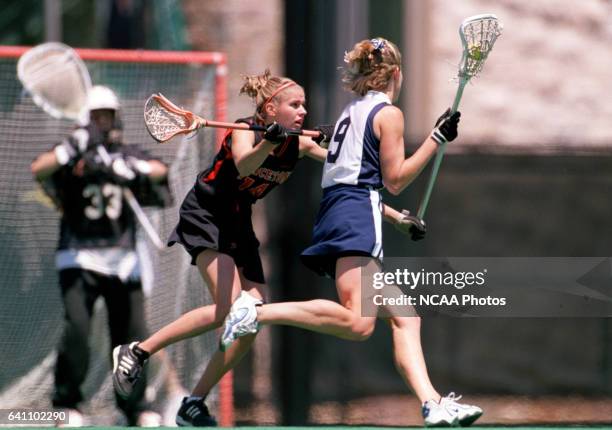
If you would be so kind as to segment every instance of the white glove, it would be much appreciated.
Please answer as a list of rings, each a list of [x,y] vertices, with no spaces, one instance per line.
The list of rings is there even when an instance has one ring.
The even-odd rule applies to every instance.
[[[139,159],[131,156],[127,156],[127,164],[134,170],[141,174],[146,176],[150,175],[152,171],[152,167],[150,165],[148,161]]]
[[[89,133],[84,129],[80,128],[80,129],[75,130],[70,138],[66,138],[58,145],[53,150],[55,154],[57,162],[62,166],[64,166],[70,163],[76,158],[86,152],[89,142]]]
[[[112,170],[115,175],[119,178],[125,181],[131,181],[136,178],[136,172],[131,168],[123,157],[115,159],[112,163]]]

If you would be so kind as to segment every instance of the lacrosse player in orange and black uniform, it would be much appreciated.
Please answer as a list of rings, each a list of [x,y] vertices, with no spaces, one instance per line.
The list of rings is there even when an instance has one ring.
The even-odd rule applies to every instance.
[[[77,130],[50,150],[38,156],[31,165],[32,172],[62,212],[60,234],[56,260],[65,312],[65,328],[59,347],[55,375],[54,407],[70,409],[71,424],[77,425],[82,419],[76,408],[82,399],[80,387],[87,376],[89,354],[89,331],[94,303],[99,296],[104,297],[108,312],[111,340],[113,346],[146,336],[144,313],[144,299],[140,277],[140,267],[135,248],[136,221],[133,213],[123,202],[123,187],[129,187],[141,202],[162,205],[168,196],[166,184],[167,166],[131,145],[122,145],[118,113],[120,101],[108,87],[94,86],[87,97],[91,124]],[[146,382],[144,378],[128,399],[117,397],[117,405],[125,414],[130,425],[159,425],[159,415],[150,411],[144,397]],[[103,150],[107,157],[101,156]]]
[[[300,158],[306,155],[323,162],[327,152],[310,138],[286,134],[286,129],[301,129],[306,115],[304,90],[295,82],[287,78],[273,76],[267,71],[261,75],[246,77],[241,92],[253,98],[257,107],[254,116],[237,121],[267,126],[266,132],[234,130],[226,134],[221,147],[210,168],[200,173],[193,188],[189,191],[180,209],[180,220],[169,240],[169,247],[178,242],[185,247],[210,290],[216,305],[202,307],[189,312],[142,342],[122,346],[115,349],[113,381],[117,392],[123,396],[129,396],[134,388],[145,358],[172,343],[204,332],[220,326],[234,298],[244,289],[262,300],[267,291],[259,251],[259,243],[254,233],[251,218],[251,207],[256,201],[287,180]],[[254,340],[253,336],[245,338],[232,350],[214,355],[201,380],[190,396],[185,398],[177,415],[177,424],[199,426],[216,424],[204,403],[204,398],[222,376],[236,364]]]

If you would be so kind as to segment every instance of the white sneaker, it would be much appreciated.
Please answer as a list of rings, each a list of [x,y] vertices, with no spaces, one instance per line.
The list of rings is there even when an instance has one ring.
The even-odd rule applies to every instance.
[[[161,415],[153,411],[143,411],[138,415],[137,424],[140,427],[160,427],[162,422]]]
[[[448,405],[442,402],[442,399],[439,404],[433,400],[427,400],[422,406],[422,413],[424,421],[424,425],[427,427],[451,427],[458,426],[459,424],[458,416],[456,410]]]
[[[229,312],[224,321],[224,329],[220,341],[220,350],[224,351],[238,338],[250,334],[258,333],[259,325],[257,319],[257,315],[256,306],[263,304],[262,300],[256,298],[244,291],[240,291],[242,292],[232,305]]]
[[[460,426],[469,426],[473,423],[483,414],[483,410],[477,406],[457,403],[457,401],[461,399],[462,396],[456,396],[454,392],[450,392],[446,397],[442,397],[440,403],[448,406],[456,411],[458,418]]]

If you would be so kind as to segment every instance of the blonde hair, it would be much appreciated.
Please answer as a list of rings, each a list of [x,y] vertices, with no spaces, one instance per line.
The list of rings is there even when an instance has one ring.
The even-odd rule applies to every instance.
[[[279,96],[285,88],[295,85],[299,85],[289,78],[283,77],[273,76],[268,68],[264,73],[259,75],[255,75],[243,76],[244,84],[240,90],[240,94],[246,94],[253,99],[256,106],[255,116],[257,120],[264,122],[264,111],[265,105],[272,101],[279,102],[280,98]]]
[[[345,53],[344,62],[348,65],[344,68],[342,81],[346,89],[354,92],[360,95],[364,95],[370,90],[386,90],[392,78],[394,70],[398,67],[401,68],[401,53],[395,44],[381,37],[369,40],[363,40],[355,44],[351,51]]]

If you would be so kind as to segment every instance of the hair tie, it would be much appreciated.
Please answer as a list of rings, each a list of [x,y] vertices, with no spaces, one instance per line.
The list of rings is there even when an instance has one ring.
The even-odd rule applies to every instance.
[[[383,51],[381,50],[385,48],[385,41],[382,39],[375,38],[370,40],[374,48],[374,51]]]

